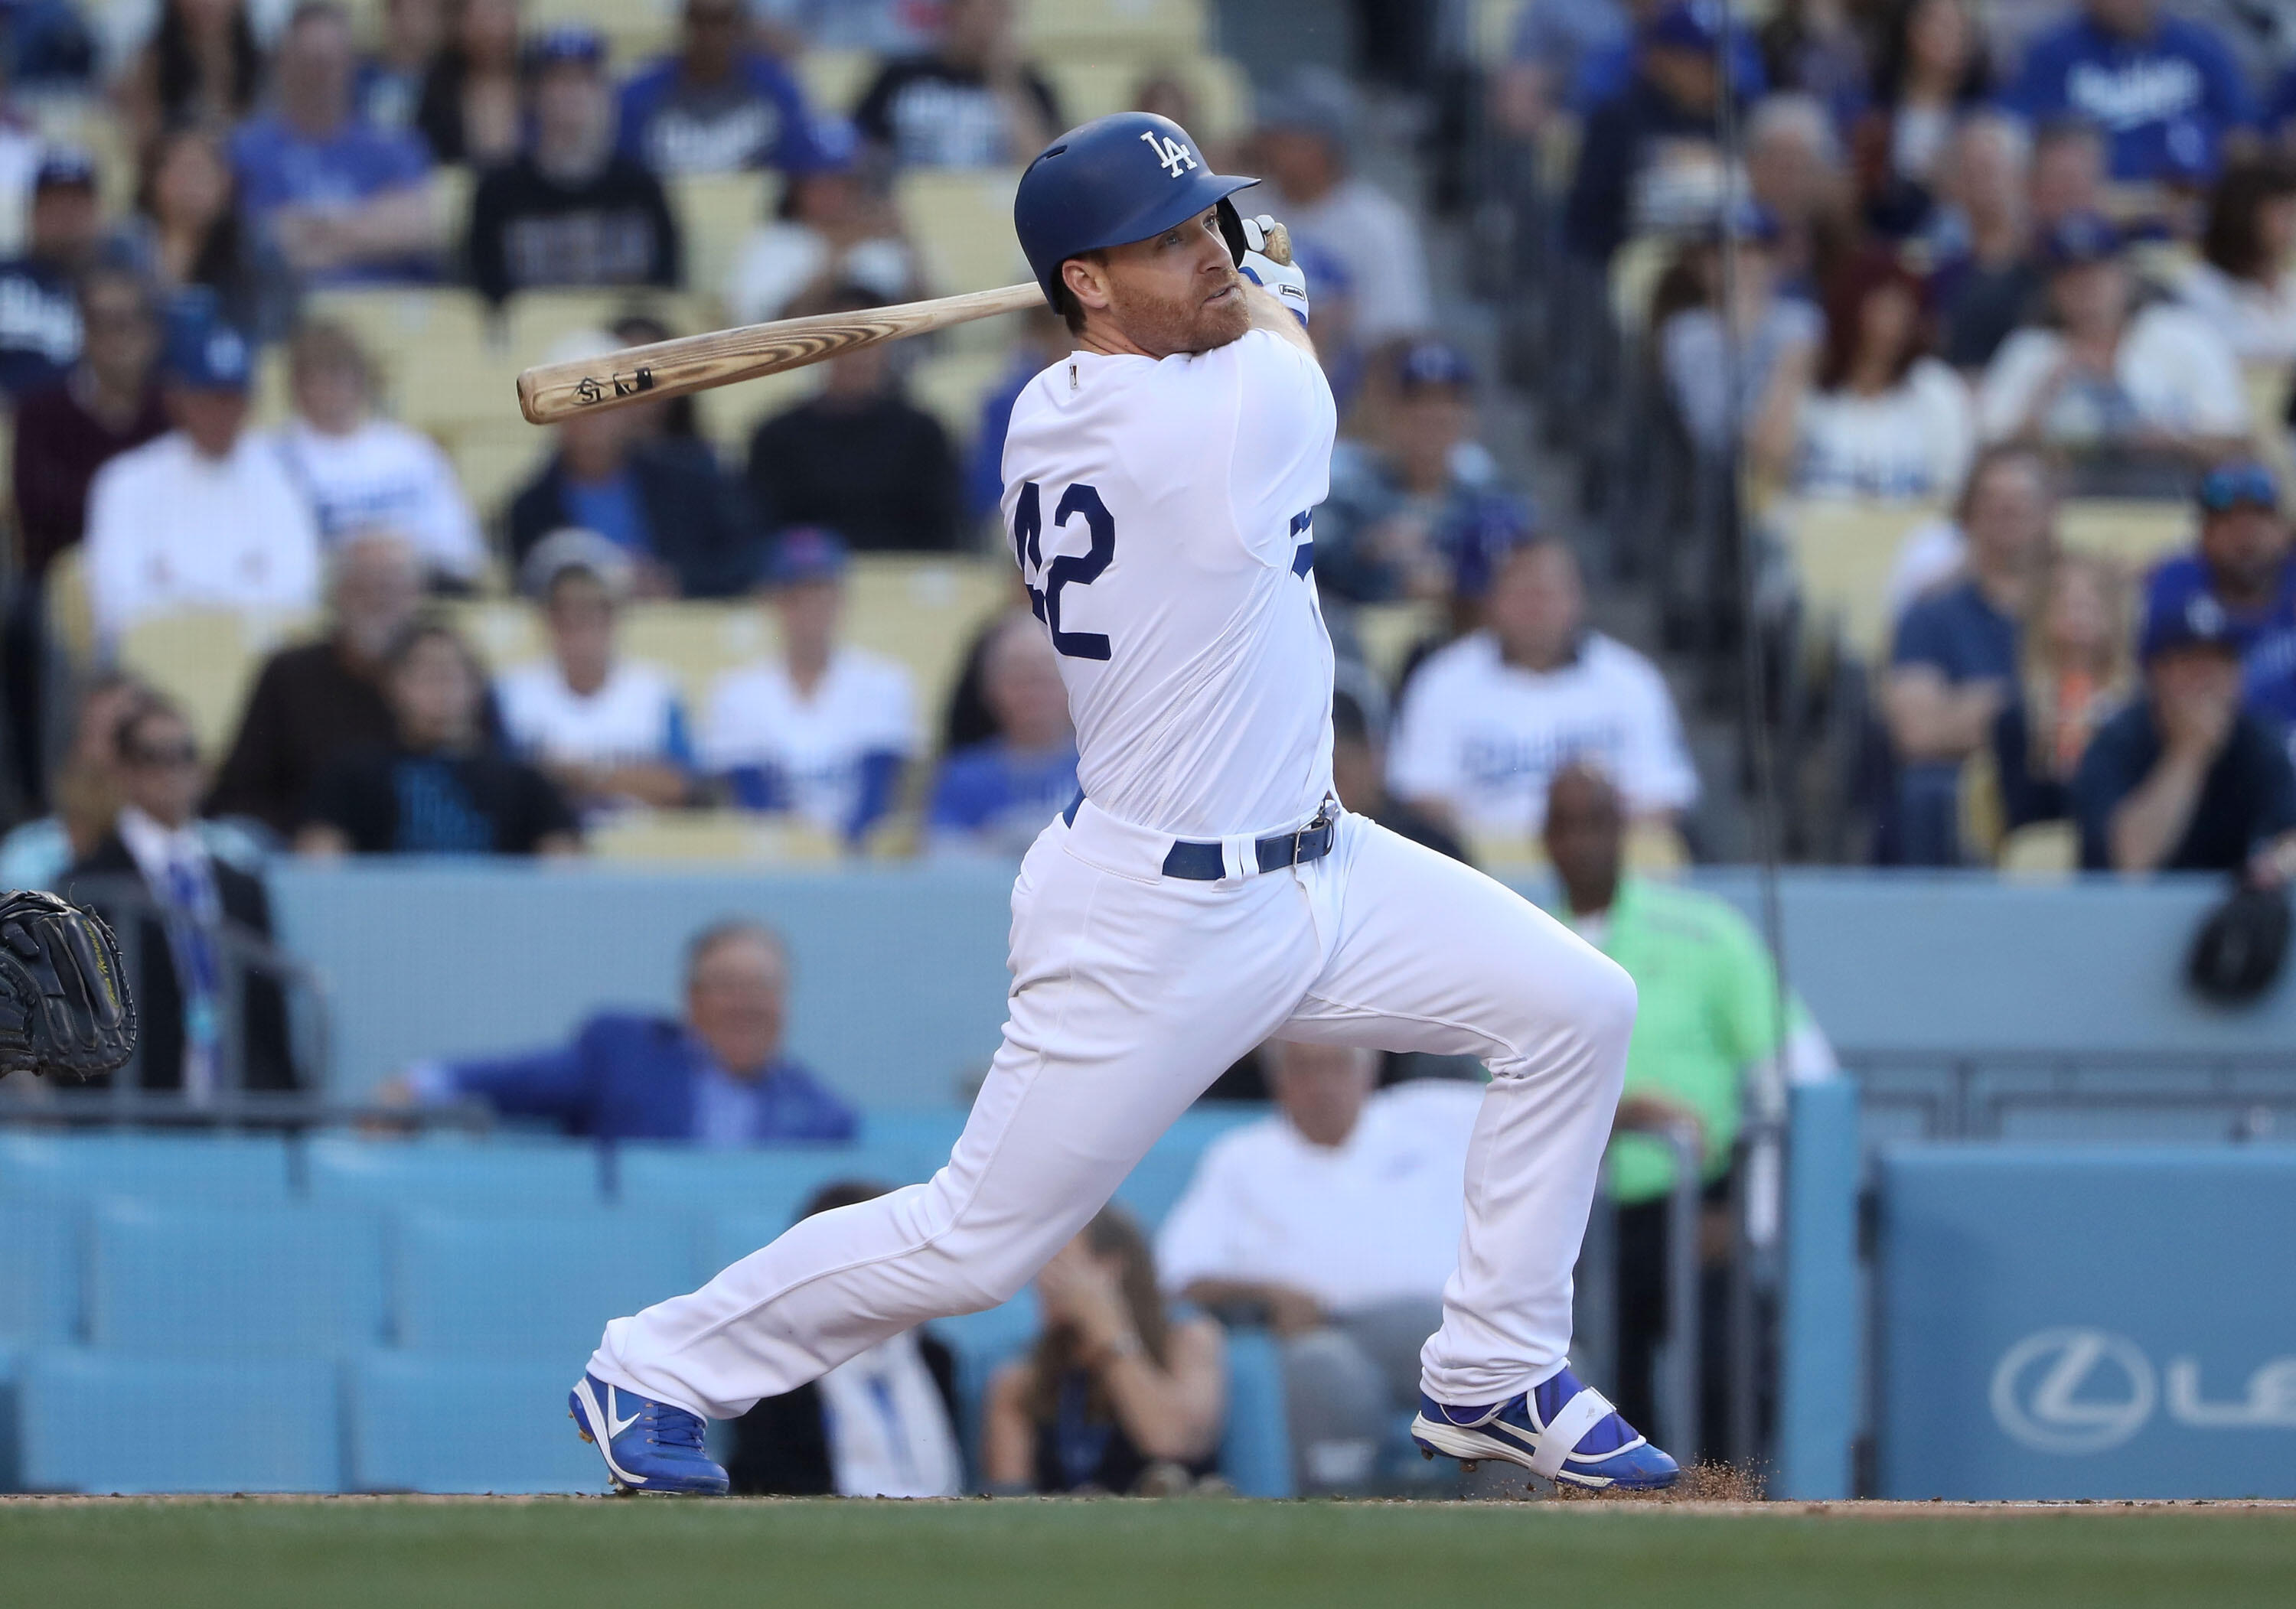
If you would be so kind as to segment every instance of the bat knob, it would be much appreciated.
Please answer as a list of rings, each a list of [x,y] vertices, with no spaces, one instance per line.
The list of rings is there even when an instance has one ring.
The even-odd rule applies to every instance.
[[[1287,226],[1280,222],[1271,222],[1264,230],[1263,255],[1279,265],[1289,265],[1293,262],[1292,245]]]

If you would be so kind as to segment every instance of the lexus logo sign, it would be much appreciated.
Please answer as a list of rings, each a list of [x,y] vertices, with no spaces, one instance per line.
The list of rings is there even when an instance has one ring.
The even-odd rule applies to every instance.
[[[1991,1378],[1990,1402],[1995,1419],[2012,1439],[2035,1450],[2062,1454],[2091,1453],[2113,1447],[2131,1438],[2151,1417],[2158,1397],[2155,1373],[2144,1353],[2128,1338],[2101,1330],[2066,1327],[2044,1330],[2025,1337],[2003,1355]]]

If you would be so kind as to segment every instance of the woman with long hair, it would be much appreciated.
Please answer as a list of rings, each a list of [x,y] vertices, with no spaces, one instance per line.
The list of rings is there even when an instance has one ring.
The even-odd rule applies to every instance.
[[[1981,31],[1964,0],[1898,0],[1883,23],[1873,78],[1873,102],[1852,135],[1860,187],[1869,212],[1885,227],[1915,225],[1939,192],[1956,127],[1963,114],[1987,104],[1993,87]]]
[[[237,181],[218,126],[184,123],[165,131],[145,148],[140,168],[135,215],[125,225],[119,248],[164,298],[189,288],[203,288],[214,295],[219,314],[235,326],[266,339],[283,331],[292,314],[292,289],[283,264],[264,258],[246,229],[239,204]]]
[[[1772,463],[1804,495],[1906,502],[1941,500],[1963,482],[1973,452],[1975,430],[1972,402],[1965,384],[1949,367],[1929,355],[1922,281],[1893,256],[1874,255],[1853,264],[1838,277],[1827,298],[1825,338],[1814,387],[1801,399],[1789,461]],[[1767,443],[1774,459],[1784,442]]]
[[[140,145],[148,144],[162,129],[185,121],[234,123],[252,110],[261,86],[265,61],[243,0],[164,0],[153,36],[132,63],[119,93],[131,133]]]
[[[2053,560],[2025,624],[2016,691],[1996,719],[1992,742],[2005,829],[2069,815],[2068,788],[2095,730],[2125,701],[2134,684],[2128,580],[2112,561],[2094,554],[2063,551]]]
[[[434,158],[442,164],[466,163],[483,168],[516,157],[523,135],[520,62],[521,20],[519,0],[462,0],[449,26],[447,45],[432,62],[414,116],[415,127],[430,143]]]
[[[1213,1468],[1225,1409],[1225,1358],[1222,1331],[1210,1319],[1172,1314],[1165,1305],[1148,1242],[1128,1213],[1107,1206],[1046,1265],[1036,1280],[1043,1327],[1029,1354],[1001,1369],[991,1384],[983,1412],[982,1474],[991,1491],[1165,1492],[1185,1490]]]
[[[2179,300],[2210,322],[2244,363],[2285,363],[2296,356],[2296,167],[2281,159],[2238,164],[2226,170],[2211,196],[2202,244],[2202,258],[2180,276],[2176,288]]]

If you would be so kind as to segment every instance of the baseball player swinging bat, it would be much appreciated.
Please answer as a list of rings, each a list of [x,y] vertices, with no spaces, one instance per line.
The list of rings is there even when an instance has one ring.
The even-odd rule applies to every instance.
[[[1571,1279],[1621,1087],[1636,991],[1619,967],[1501,884],[1346,811],[1332,792],[1332,650],[1314,580],[1312,511],[1327,495],[1337,409],[1308,336],[1308,290],[1300,268],[1277,260],[1274,220],[1242,217],[1230,198],[1256,181],[1212,174],[1185,131],[1161,117],[1126,112],[1074,128],[1037,157],[1019,183],[1014,223],[1042,294],[1068,322],[1074,348],[1021,391],[1003,451],[1003,510],[1010,550],[1059,661],[1076,731],[1081,791],[1031,845],[1014,884],[1004,1036],[949,1162],[928,1182],[807,1219],[694,1292],[611,1322],[570,1399],[575,1423],[624,1491],[722,1493],[728,1479],[703,1449],[704,1419],[735,1417],[925,1320],[1004,1303],[1089,1223],[1156,1139],[1234,1059],[1271,1038],[1481,1058],[1491,1070],[1464,1167],[1465,1228],[1439,1330],[1424,1344],[1415,1440],[1429,1457],[1506,1460],[1580,1488],[1638,1490],[1672,1485],[1678,1470],[1570,1369]],[[1145,1342],[1117,1348],[1111,1368],[1160,1371],[1165,1362]]]

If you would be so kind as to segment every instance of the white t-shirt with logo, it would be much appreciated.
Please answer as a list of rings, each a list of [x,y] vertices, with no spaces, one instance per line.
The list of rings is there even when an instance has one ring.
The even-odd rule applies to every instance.
[[[1399,797],[1443,801],[1473,835],[1511,840],[1540,830],[1552,778],[1565,764],[1583,757],[1603,766],[1635,813],[1679,810],[1695,800],[1698,783],[1670,694],[1655,666],[1636,651],[1598,633],[1589,633],[1571,662],[1544,674],[1504,663],[1496,636],[1487,630],[1471,634],[1428,657],[1406,689],[1393,731],[1389,765],[1389,786]]]
[[[809,698],[800,695],[781,659],[763,661],[727,673],[716,682],[702,728],[700,755],[706,769],[721,773],[755,766],[769,772],[785,791],[790,810],[828,831],[841,834],[852,821],[859,803],[864,757],[873,754],[914,755],[921,746],[909,672],[898,663],[854,647],[838,647]]]
[[[150,616],[196,609],[300,611],[317,608],[321,589],[320,543],[310,513],[268,445],[243,434],[223,460],[209,459],[179,430],[106,461],[94,478],[89,491],[86,562],[92,611],[99,632],[108,639]]]
[[[2087,442],[2114,423],[2114,410],[2126,406],[2139,422],[2193,433],[2215,436],[2246,436],[2252,425],[2238,362],[2225,339],[2203,318],[2185,307],[2156,303],[2135,314],[2113,356],[2118,396],[2102,403],[2091,396],[2092,388],[2070,386],[2061,391],[2042,424],[2046,439],[2069,445]],[[2054,330],[2025,327],[2009,336],[1989,363],[1978,393],[1981,435],[1989,441],[2003,438],[2017,430],[2063,359],[2067,343]]]
[[[1456,1262],[1464,1221],[1465,1159],[1483,1088],[1464,1082],[1420,1080],[1373,1095],[1346,1141],[1335,1148],[1315,1146],[1280,1115],[1231,1131],[1208,1148],[1187,1189],[1168,1217],[1157,1239],[1157,1267],[1166,1288],[1177,1293],[1200,1278],[1278,1284],[1306,1291],[1332,1311],[1343,1311],[1393,1299],[1438,1297]]]
[[[291,479],[310,502],[324,542],[329,548],[365,531],[385,532],[404,538],[420,552],[429,567],[463,579],[475,578],[484,566],[484,545],[476,518],[445,453],[430,437],[394,421],[372,418],[343,436],[326,435],[297,419],[278,429],[272,443]]]
[[[1210,352],[1162,358],[1076,353],[1040,372],[1016,400],[1003,458],[1004,527],[1057,651],[1078,743],[1078,779],[1086,796],[1120,821],[1193,840],[1285,830],[1312,818],[1330,788],[1332,653],[1312,576],[1309,511],[1326,496],[1337,412],[1316,358],[1275,332],[1257,330]]]
[[[571,690],[554,661],[545,661],[513,668],[497,679],[496,697],[511,744],[521,754],[541,762],[607,766],[645,762],[686,763],[690,758],[685,713],[675,679],[664,669],[642,662],[616,662],[599,688],[586,696]]]
[[[1967,386],[1951,368],[1931,357],[1916,360],[1898,385],[1874,397],[1842,391],[1809,393],[1800,411],[1797,490],[1806,496],[1890,501],[1942,501],[1956,494],[1974,453],[1975,410]]]

